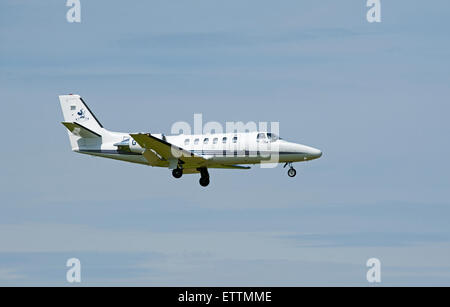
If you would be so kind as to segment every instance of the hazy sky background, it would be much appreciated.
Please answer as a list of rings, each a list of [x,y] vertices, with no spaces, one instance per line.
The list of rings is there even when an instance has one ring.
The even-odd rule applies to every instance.
[[[240,1],[229,0],[93,1],[82,0],[82,23],[67,23],[65,1],[4,0],[0,2],[0,89],[2,138],[0,188],[0,284],[66,284],[66,259],[77,256],[82,262],[82,279],[85,284],[122,284],[203,286],[212,285],[241,285],[366,284],[366,259],[377,256],[382,262],[382,281],[386,284],[450,284],[449,130],[450,60],[450,1],[382,1],[382,24],[367,23],[365,0],[279,1],[258,0]],[[321,159],[297,165],[297,177],[289,179],[283,167],[245,171],[211,170],[211,186],[202,189],[195,174],[174,180],[170,171],[71,153],[57,95],[78,92],[106,128],[115,131],[169,132],[174,121],[193,122],[193,113],[202,113],[204,121],[279,121],[282,138],[319,148],[325,153]]]

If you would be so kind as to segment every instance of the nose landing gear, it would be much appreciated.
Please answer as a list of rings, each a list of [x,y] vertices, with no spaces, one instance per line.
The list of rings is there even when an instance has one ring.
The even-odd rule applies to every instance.
[[[289,167],[288,173],[287,171],[289,177],[291,177],[291,178],[296,176],[296,171],[293,167],[291,162],[289,162],[285,164],[284,167],[285,168],[286,166],[290,166]]]
[[[292,166],[288,171],[288,176],[291,177],[295,177],[296,175],[296,171]]]

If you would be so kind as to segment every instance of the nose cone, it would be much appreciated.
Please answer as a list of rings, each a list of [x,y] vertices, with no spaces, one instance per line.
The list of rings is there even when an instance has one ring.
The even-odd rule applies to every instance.
[[[282,151],[288,151],[292,153],[296,153],[295,158],[291,154],[290,158],[294,158],[296,160],[293,161],[304,161],[317,159],[321,157],[322,155],[322,151],[313,147],[308,146],[300,144],[290,143],[289,144],[287,144],[290,146],[285,149],[283,147]]]
[[[318,149],[312,147],[308,147],[308,153],[307,153],[310,159],[317,159],[321,157],[322,155],[322,151]]]

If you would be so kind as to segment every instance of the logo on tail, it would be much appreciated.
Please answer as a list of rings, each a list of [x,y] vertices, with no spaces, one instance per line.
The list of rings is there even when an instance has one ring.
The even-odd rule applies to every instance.
[[[78,117],[74,120],[78,122],[83,122],[89,119],[90,118],[86,117],[86,113],[83,107],[82,109],[81,107],[80,111],[77,112]]]

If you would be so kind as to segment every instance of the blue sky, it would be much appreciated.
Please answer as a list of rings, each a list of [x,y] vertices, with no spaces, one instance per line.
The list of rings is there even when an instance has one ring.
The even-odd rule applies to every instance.
[[[5,133],[1,152],[0,277],[1,284],[65,284],[66,260],[74,256],[81,260],[84,284],[215,285],[241,285],[366,284],[366,259],[377,256],[382,262],[382,279],[385,284],[450,284],[449,163],[448,123],[450,84],[449,1],[382,1],[382,23],[367,23],[365,1],[199,1],[134,1],[133,5],[119,1],[82,1],[82,23],[67,23],[65,1],[6,0],[0,2],[0,98],[3,114],[0,126]],[[167,170],[78,155],[71,153],[57,96],[66,93],[80,93],[105,127],[115,131],[169,132],[174,121],[193,122],[193,113],[202,113],[204,121],[279,121],[282,138],[320,148],[325,155],[319,160],[297,165],[298,176],[291,180],[282,167],[241,172],[222,170],[211,171],[212,183],[206,190],[198,185],[198,176],[186,176],[176,181]]]

